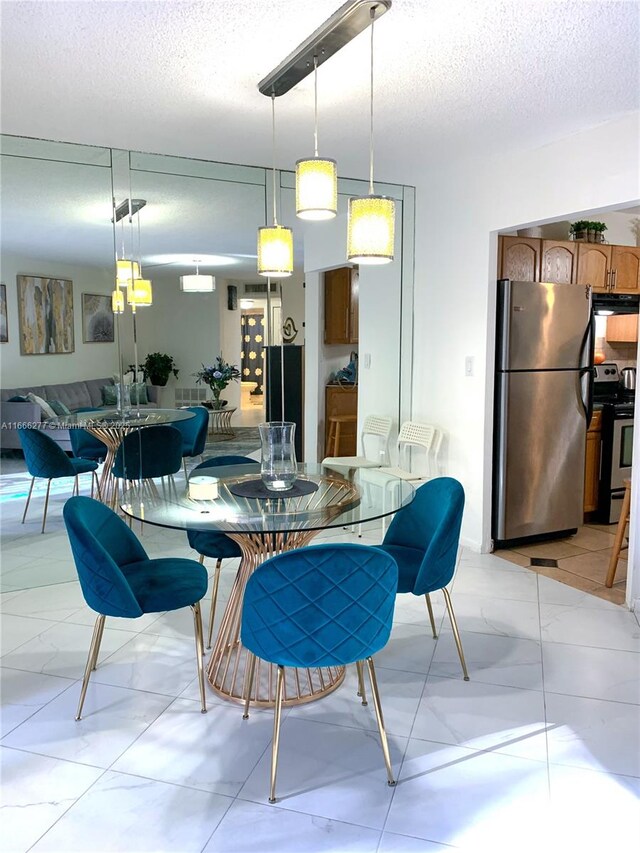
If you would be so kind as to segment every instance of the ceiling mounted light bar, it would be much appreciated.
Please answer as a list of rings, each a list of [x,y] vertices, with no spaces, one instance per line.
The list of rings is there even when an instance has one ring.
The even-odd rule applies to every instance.
[[[314,71],[314,56],[318,67],[371,25],[372,17],[376,20],[391,8],[392,0],[350,0],[339,9],[292,53],[259,83],[258,88],[261,93],[270,97],[283,95]]]
[[[130,207],[132,216],[138,213],[146,204],[148,202],[144,199],[126,199],[115,208],[115,221],[116,223],[122,219],[129,216]]]

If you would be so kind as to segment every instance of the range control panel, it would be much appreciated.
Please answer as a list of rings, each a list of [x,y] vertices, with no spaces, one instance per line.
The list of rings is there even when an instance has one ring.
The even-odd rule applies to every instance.
[[[595,366],[595,382],[612,383],[618,383],[620,378],[618,368],[615,363],[605,363],[607,362]]]

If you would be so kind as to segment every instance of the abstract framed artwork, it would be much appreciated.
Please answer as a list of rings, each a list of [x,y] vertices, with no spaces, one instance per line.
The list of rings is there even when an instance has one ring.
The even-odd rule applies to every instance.
[[[53,354],[66,354],[74,352],[74,331],[73,286],[72,281],[50,277],[17,275],[20,346],[21,354],[26,355]]]
[[[111,296],[102,294],[82,293],[82,317],[83,343],[113,343],[115,339],[114,334],[114,317],[111,304]]]
[[[0,283],[0,343],[8,343],[8,320],[7,309],[6,286],[4,283]]]

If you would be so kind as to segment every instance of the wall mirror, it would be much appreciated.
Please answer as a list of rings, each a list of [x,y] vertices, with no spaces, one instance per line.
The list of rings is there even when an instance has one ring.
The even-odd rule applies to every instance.
[[[265,403],[270,353],[282,345],[281,328],[286,322],[285,351],[299,350],[300,375],[284,382],[287,397],[294,381],[301,383],[305,438],[302,455],[309,461],[323,458],[325,442],[325,387],[331,375],[347,364],[353,349],[360,353],[358,417],[362,420],[372,407],[392,415],[396,423],[410,416],[413,267],[413,188],[381,185],[380,189],[398,200],[395,263],[360,275],[360,344],[342,346],[324,345],[323,272],[346,265],[342,234],[348,196],[366,191],[366,182],[340,180],[340,214],[332,223],[303,223],[294,216],[293,172],[277,173],[281,221],[294,228],[295,272],[291,278],[268,284],[256,274],[256,234],[272,204],[270,171],[260,168],[6,136],[2,138],[2,282],[6,287],[9,342],[0,347],[3,402],[9,390],[60,386],[87,380],[112,381],[136,362],[132,316],[129,306],[101,331],[100,315],[111,306],[115,257],[132,254],[142,262],[143,275],[152,281],[153,305],[135,312],[138,364],[154,351],[172,355],[179,372],[154,394],[159,405],[171,408],[198,404],[212,398],[210,390],[195,380],[194,373],[220,355],[240,368],[242,382],[231,383],[224,393],[239,429],[252,429],[269,414]],[[40,277],[72,282],[72,352],[34,356],[21,352],[17,276]],[[74,579],[63,542],[56,571],[3,572],[4,589],[16,589]],[[29,483],[18,453],[3,444],[2,473],[12,480],[4,494],[20,511]],[[216,290],[208,293],[184,293],[180,288],[180,276],[194,273],[197,261],[199,273],[215,276]],[[52,492],[51,531],[62,531],[61,507],[71,487],[62,481]],[[139,212],[112,225],[112,198],[118,205],[130,197],[145,200]],[[37,530],[37,506],[31,524],[15,530],[15,542]],[[223,452],[224,445],[207,444],[207,455]],[[279,386],[281,360],[271,365]],[[110,398],[91,400],[90,404],[114,403]],[[367,353],[370,368],[362,368],[362,353]],[[35,489],[34,506],[43,498]],[[263,334],[254,332],[262,322]]]

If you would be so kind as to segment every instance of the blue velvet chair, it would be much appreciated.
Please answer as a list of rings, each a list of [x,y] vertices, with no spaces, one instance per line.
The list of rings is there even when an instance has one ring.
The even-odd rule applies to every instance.
[[[222,532],[186,530],[189,544],[200,556],[200,561],[203,565],[205,557],[216,558],[207,640],[207,648],[211,648],[213,629],[219,584],[220,573],[223,559],[241,557],[241,551],[239,545]],[[216,468],[223,466],[257,464],[255,460],[248,457],[231,455],[210,458],[195,467],[191,473],[192,477],[197,472],[202,475],[209,473],[212,476],[216,476]]]
[[[209,423],[209,410],[203,406],[199,405],[197,406],[187,407],[186,410],[194,413],[194,417],[187,420],[175,422],[174,426],[181,433],[183,442],[182,454],[184,467],[185,481],[187,477],[186,459],[201,456],[203,455],[205,449]]]
[[[366,705],[362,662],[366,659],[389,785],[395,785],[372,656],[386,645],[391,631],[398,576],[397,566],[389,555],[373,547],[344,544],[308,547],[284,552],[264,562],[250,577],[245,590],[241,630],[242,643],[249,650],[244,719],[248,716],[256,656],[278,666],[277,675],[269,802],[275,802],[275,792],[281,712],[284,690],[285,666],[303,668],[357,665],[360,693]]]
[[[69,458],[66,453],[44,430],[28,428],[19,428],[18,433],[28,471],[32,478],[22,519],[24,525],[36,477],[47,479],[47,484],[41,532],[44,533],[46,522],[50,490],[52,480],[67,477],[74,477],[74,485],[72,494],[79,492],[78,474],[87,473],[92,473],[91,492],[93,497],[94,483],[99,492],[99,486],[95,472],[98,466],[96,462],[90,460]]]
[[[454,478],[442,477],[431,480],[418,488],[414,500],[396,514],[381,545],[377,546],[389,554],[397,562],[399,574],[398,593],[424,594],[434,639],[437,635],[430,595],[433,591],[442,589],[462,667],[464,680],[469,680],[466,664],[449,591],[446,586],[451,580],[455,571],[465,497],[462,485]]]
[[[106,458],[107,452],[107,448],[105,444],[85,429],[77,428],[69,429],[70,442],[75,457],[81,459],[87,459],[98,462],[102,462]]]
[[[172,426],[166,425],[157,425],[136,430],[127,434],[118,448],[112,470],[113,475],[119,480],[134,481],[145,481],[172,475],[179,471],[182,463],[182,437],[179,431]]]
[[[73,497],[65,504],[63,515],[84,598],[89,607],[98,613],[85,669],[76,719],[80,719],[91,673],[96,667],[106,616],[125,618],[136,618],[146,613],[157,613],[191,607],[194,619],[196,654],[202,713],[206,713],[206,706],[204,682],[202,624],[200,612],[200,601],[207,590],[207,573],[197,561],[179,558],[150,559],[136,536],[112,510],[101,503],[86,497]]]

